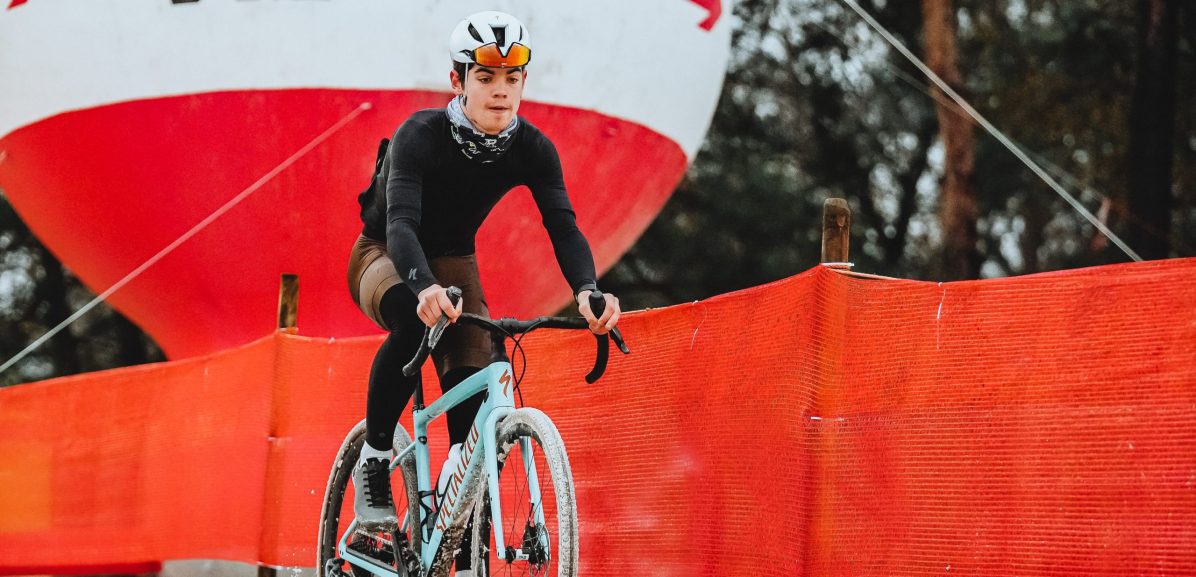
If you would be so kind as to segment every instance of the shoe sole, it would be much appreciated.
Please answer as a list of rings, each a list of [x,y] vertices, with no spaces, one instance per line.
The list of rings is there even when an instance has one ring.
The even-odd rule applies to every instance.
[[[368,531],[380,531],[382,530],[393,531],[398,528],[398,523],[397,519],[393,518],[392,519],[388,519],[372,521],[366,521],[358,520],[357,526]]]

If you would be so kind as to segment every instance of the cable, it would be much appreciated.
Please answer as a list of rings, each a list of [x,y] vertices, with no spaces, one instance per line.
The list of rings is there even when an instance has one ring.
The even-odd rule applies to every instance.
[[[356,108],[264,175],[252,184],[156,254],[114,284],[0,366],[1,374],[89,311],[173,251],[183,243],[198,233],[308,153],[359,115],[373,106],[368,102],[364,102]]]
[[[994,126],[917,57],[913,54],[894,36],[853,0],[840,0],[853,10],[886,40],[921,71],[957,104],[962,109],[1020,160],[1084,217],[1132,259],[1141,262],[1141,257],[1079,202],[998,129]]]
[[[514,381],[513,392],[518,395],[520,407],[525,406],[522,396],[520,385],[524,377],[527,363],[525,350],[521,344],[523,337],[539,326],[542,322],[535,322],[523,332],[517,336],[507,334],[512,337],[513,344],[512,353],[519,350],[521,357],[521,364],[520,371],[517,377],[514,377]],[[512,368],[514,364],[513,361],[513,353],[512,356]]]
[[[887,72],[945,107],[947,111],[967,121],[974,126],[980,126],[975,120],[946,97],[929,89],[926,84],[922,83],[886,59],[881,59],[880,63]],[[1020,142],[1010,138],[1011,142],[1066,185],[1094,195],[1104,202],[1116,202],[1110,196],[1090,186],[1083,184],[1074,176],[1042,155],[1031,150]],[[1119,212],[1128,222],[1132,223],[1156,238],[1167,238],[1161,232],[1124,207],[1120,207]],[[857,49],[840,33],[816,21],[810,21],[809,24],[836,38],[845,49],[852,50]],[[1182,254],[1196,252],[1193,248],[1180,241],[1172,239],[1173,246]]]

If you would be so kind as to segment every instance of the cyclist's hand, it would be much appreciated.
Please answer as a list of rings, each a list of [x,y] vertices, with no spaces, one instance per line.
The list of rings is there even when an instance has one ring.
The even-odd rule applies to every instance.
[[[604,293],[606,305],[603,315],[596,319],[591,310],[588,297],[592,291],[586,290],[578,294],[577,299],[579,311],[588,322],[591,331],[597,335],[605,334],[615,327],[619,318],[621,311],[618,298],[611,294]]]
[[[419,293],[417,311],[420,320],[430,327],[434,326],[442,314],[446,315],[454,323],[462,312],[463,298],[454,307],[447,294],[446,289],[435,283]]]

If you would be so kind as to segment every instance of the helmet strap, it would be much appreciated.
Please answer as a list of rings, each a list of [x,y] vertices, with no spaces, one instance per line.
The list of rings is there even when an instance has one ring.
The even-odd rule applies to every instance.
[[[465,70],[465,75],[461,80],[463,93],[462,94],[462,104],[463,106],[467,105],[467,99],[466,84],[466,80],[468,77],[471,65],[471,63],[466,63]]]

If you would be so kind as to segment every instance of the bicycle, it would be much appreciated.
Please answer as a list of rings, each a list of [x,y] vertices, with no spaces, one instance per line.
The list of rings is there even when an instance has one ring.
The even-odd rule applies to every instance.
[[[429,406],[424,406],[422,385],[414,390],[412,410],[416,444],[401,425],[395,427],[392,484],[401,479],[402,491],[393,491],[396,508],[403,516],[394,530],[368,531],[358,527],[346,492],[351,486],[349,479],[365,438],[365,420],[355,425],[342,443],[331,472],[321,513],[317,566],[318,577],[445,577],[451,568],[467,527],[471,527],[470,554],[474,576],[489,576],[494,565],[507,574],[551,575],[554,566],[558,577],[575,577],[578,558],[576,505],[571,470],[563,442],[554,424],[543,412],[531,407],[516,407],[515,400],[522,375],[515,378],[504,340],[511,337],[518,352],[523,335],[539,328],[588,329],[588,321],[579,317],[540,317],[527,321],[505,318],[496,321],[472,314],[462,314],[457,320],[489,330],[498,360],[460,383]],[[443,496],[432,485],[427,437],[428,424],[456,405],[483,391],[486,395]],[[415,358],[402,370],[409,377],[418,371],[449,325],[445,316],[426,331]],[[598,356],[585,381],[594,383],[605,371],[609,350],[607,335],[596,335]],[[600,318],[606,303],[597,290],[590,297],[591,310]],[[608,333],[623,354],[630,353],[617,329]],[[456,303],[461,290],[450,286],[450,298]],[[539,472],[547,471],[550,484],[541,483]],[[338,530],[347,519],[348,525],[343,532]],[[524,465],[503,467],[508,462]]]

